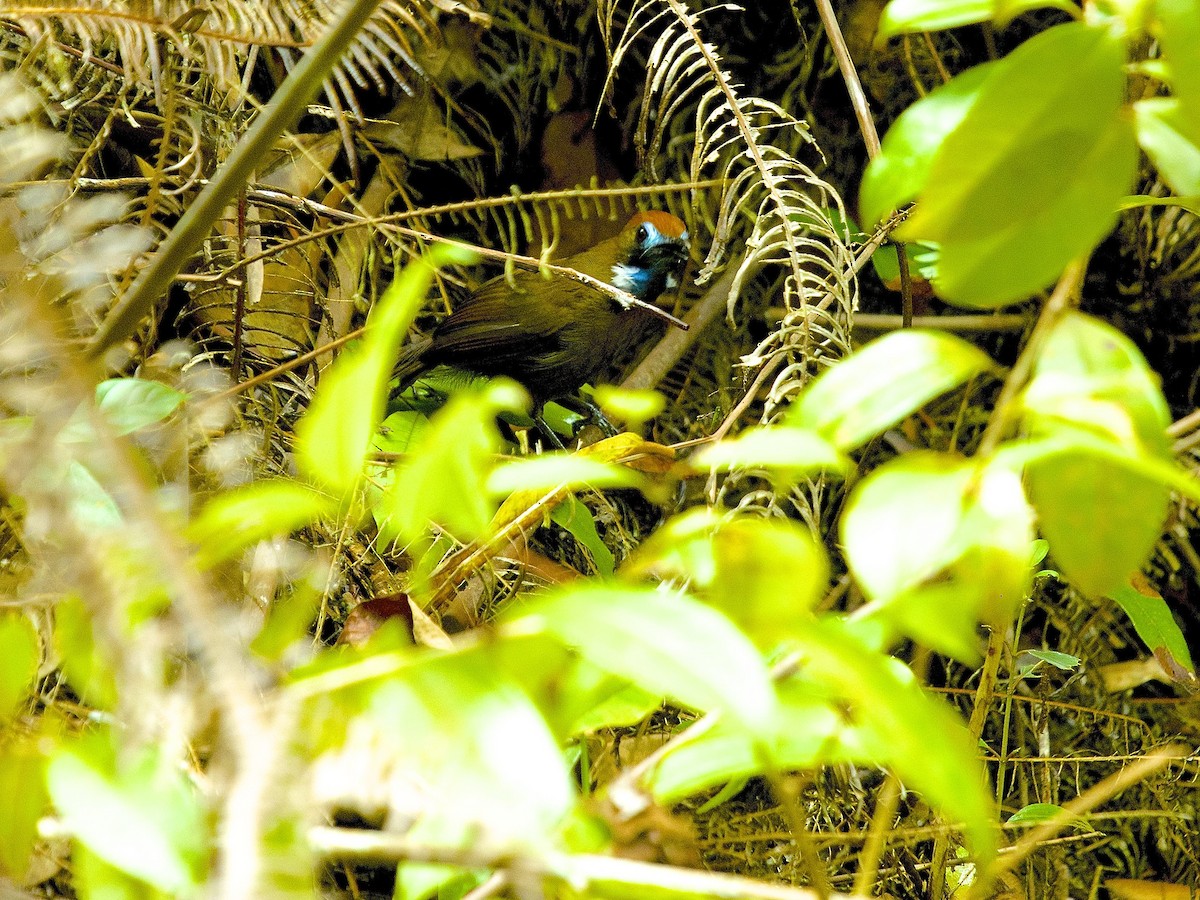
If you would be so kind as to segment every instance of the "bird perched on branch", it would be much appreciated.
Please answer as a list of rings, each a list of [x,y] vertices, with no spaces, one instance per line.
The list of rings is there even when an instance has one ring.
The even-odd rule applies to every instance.
[[[519,272],[512,281],[502,277],[489,281],[424,338],[410,343],[402,352],[395,371],[401,390],[434,367],[447,366],[481,376],[508,376],[524,385],[534,399],[535,411],[549,400],[568,398],[645,337],[656,315],[634,304],[627,309],[618,298],[598,288],[563,276],[547,278],[537,271]],[[628,293],[642,304],[651,304],[664,292],[678,287],[689,255],[689,238],[685,223],[670,213],[654,211],[635,214],[619,234],[559,263]]]

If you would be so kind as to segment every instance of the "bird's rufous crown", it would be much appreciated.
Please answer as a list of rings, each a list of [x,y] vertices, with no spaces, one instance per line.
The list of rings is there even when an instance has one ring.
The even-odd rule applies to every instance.
[[[665,237],[672,239],[678,239],[683,237],[687,230],[686,224],[680,219],[672,214],[657,210],[651,210],[635,214],[626,225],[626,230],[632,229],[643,223],[649,223]]]

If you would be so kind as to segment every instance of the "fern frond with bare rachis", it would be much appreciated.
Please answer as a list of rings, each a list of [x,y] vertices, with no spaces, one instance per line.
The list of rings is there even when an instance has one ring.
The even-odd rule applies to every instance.
[[[747,360],[752,365],[768,364],[779,353],[797,353],[798,368],[785,370],[780,381],[805,381],[812,361],[837,359],[849,346],[848,319],[856,304],[857,289],[852,254],[833,222],[845,214],[839,193],[799,157],[821,155],[805,124],[768,99],[744,95],[725,67],[718,47],[704,37],[704,16],[725,6],[693,11],[678,0],[636,0],[627,7],[618,0],[601,0],[598,13],[610,42],[610,83],[624,62],[634,55],[646,69],[636,139],[645,166],[653,175],[661,165],[660,154],[689,172],[692,182],[715,176],[725,184],[714,207],[703,211],[713,219],[713,240],[698,280],[702,285],[728,264],[729,245],[735,234],[744,237],[745,251],[737,261],[727,305],[731,316],[750,282],[762,275],[777,276],[788,313],[779,331],[769,337]],[[683,140],[676,120],[683,115],[693,117],[692,133]],[[644,55],[637,54],[642,36],[655,34],[654,46]],[[786,394],[777,383],[772,398]]]

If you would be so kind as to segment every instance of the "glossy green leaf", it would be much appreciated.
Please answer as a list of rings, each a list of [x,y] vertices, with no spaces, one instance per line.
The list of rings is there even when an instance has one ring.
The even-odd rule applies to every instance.
[[[989,357],[971,344],[943,332],[919,329],[906,329],[883,336],[820,374],[804,391],[786,414],[787,425],[812,430],[841,450],[853,449],[915,412],[927,402],[993,367]]]
[[[0,724],[21,710],[27,702],[36,683],[40,656],[40,646],[36,628],[27,616],[15,612],[0,612],[0,706]]]
[[[841,521],[841,537],[850,569],[868,597],[891,611],[912,635],[957,655],[974,645],[975,625],[979,620],[1002,628],[1027,594],[1031,578],[1030,550],[1033,539],[1033,516],[1017,476],[1004,466],[990,465],[932,452],[906,454],[876,469],[851,494]]]
[[[494,496],[503,496],[519,490],[552,490],[563,487],[576,487],[597,489],[637,487],[641,482],[639,475],[628,467],[607,463],[597,459],[565,453],[548,453],[507,461],[497,466],[486,476],[487,492]]]
[[[198,545],[196,556],[198,566],[207,567],[230,558],[250,545],[277,535],[287,534],[313,523],[336,509],[337,504],[334,498],[303,483],[281,479],[257,482],[219,495],[205,505],[188,529],[188,537]]]
[[[1132,124],[1122,110],[1125,89],[1123,41],[1110,26],[1075,23],[1053,27],[1028,40],[1000,63],[959,125],[939,147],[914,214],[897,231],[898,239],[936,241],[942,250],[935,287],[943,298],[967,306],[989,308],[1023,299],[1052,282],[1071,260],[1090,250],[1114,225],[1120,200],[1128,192],[1136,176],[1137,150]]]
[[[354,796],[365,778],[374,778],[381,791],[405,804],[397,812],[412,818],[405,831],[412,840],[434,846],[485,845],[497,853],[522,853],[546,846],[573,806],[572,788],[559,745],[526,693],[494,664],[488,647],[477,647],[466,652],[413,657],[407,665],[392,670],[376,669],[374,678],[332,695],[323,692],[312,710],[326,719],[308,725],[307,734],[320,734],[325,755],[317,761],[332,790]],[[364,772],[364,748],[386,747],[375,771]],[[351,654],[360,666],[370,667],[375,656]]]
[[[1134,103],[1138,141],[1157,168],[1163,179],[1175,193],[1184,196],[1200,194],[1200,148],[1189,135],[1194,126],[1187,119],[1180,102],[1173,98],[1151,98]],[[1195,131],[1200,132],[1200,126],[1195,126]]]
[[[486,483],[502,441],[494,418],[502,411],[521,408],[528,402],[523,390],[514,383],[499,378],[475,391],[465,391],[454,396],[432,418],[378,502],[376,512],[384,536],[411,539],[423,534],[433,522],[445,528],[458,539],[469,540],[483,535],[496,509]]]
[[[49,812],[49,799],[44,780],[45,763],[44,752],[39,745],[48,745],[49,741],[42,735],[35,735],[29,738],[11,739],[0,744],[0,797],[4,798],[4,811],[0,818],[0,873],[19,883],[23,882],[38,836],[38,821]]]
[[[646,784],[660,803],[672,804],[698,792],[735,780],[762,774],[764,763],[762,741],[754,738],[730,722],[718,721],[715,726],[694,738],[686,732],[676,738],[657,764],[647,773]],[[845,722],[831,699],[798,679],[790,679],[779,686],[779,708],[769,740],[770,763],[782,770],[807,770],[823,765],[855,761],[838,740]]]
[[[368,452],[385,408],[386,390],[403,337],[422,303],[437,267],[446,263],[470,261],[464,251],[441,244],[403,270],[373,308],[368,321],[368,331],[362,341],[346,349],[324,375],[309,408],[295,429],[295,456],[302,473],[341,494],[351,490],[360,479]]]
[[[914,32],[932,31],[990,20],[994,13],[996,0],[891,0],[885,8],[879,24],[877,41],[882,41],[899,34]]]
[[[132,377],[105,380],[96,386],[96,406],[118,434],[128,434],[164,420],[178,408],[186,398],[185,394],[163,383]]]
[[[570,533],[589,552],[597,573],[605,576],[613,574],[615,562],[612,552],[604,543],[597,531],[595,519],[590,509],[583,503],[574,497],[568,497],[564,502],[556,506],[551,513],[551,519]]]
[[[562,589],[525,605],[520,616],[506,626],[516,633],[549,632],[579,652],[582,657],[645,690],[702,710],[720,710],[757,733],[767,728],[777,704],[768,669],[756,649],[722,613],[686,596],[657,590],[588,583]]]
[[[1159,378],[1135,344],[1119,330],[1097,318],[1070,311],[1057,322],[1037,359],[1032,378],[1023,395],[1022,402],[1031,431],[1039,433],[1059,422],[1070,423],[1096,432],[1131,451],[1170,459],[1170,444],[1166,431],[1171,416],[1161,391]]]
[[[199,882],[198,873],[206,855],[206,831],[198,799],[177,768],[150,753],[118,772],[112,770],[112,761],[96,751],[101,741],[87,740],[59,751],[50,761],[46,779],[54,803],[64,823],[77,840],[105,861],[161,890],[177,894],[194,890]]]
[[[722,470],[753,467],[775,470],[797,477],[805,474],[832,473],[844,473],[850,466],[849,459],[828,441],[814,432],[799,428],[766,426],[750,428],[733,438],[723,440],[702,449],[690,460],[695,468],[711,468]]]
[[[1078,667],[1081,662],[1079,657],[1057,651],[1037,649],[1023,651],[1020,655],[1064,671],[1070,671]]]
[[[1200,53],[1196,52],[1200,44],[1200,0],[1156,0],[1155,7],[1159,23],[1160,37],[1169,69],[1172,90],[1184,109],[1188,137],[1194,143],[1200,143]]]
[[[1033,803],[1025,806],[1008,818],[1007,824],[1029,826],[1038,825],[1051,820],[1063,812],[1064,808],[1055,804],[1043,803]]]
[[[389,414],[372,440],[374,448],[380,452],[402,454],[410,450],[429,423],[428,417],[423,413],[411,410],[403,410]]]
[[[1175,618],[1166,602],[1154,592],[1140,591],[1127,581],[1109,590],[1107,595],[1120,606],[1149,650],[1162,660],[1164,651],[1168,656],[1167,662],[1173,660],[1194,675],[1195,668],[1188,645]]]
[[[1069,313],[1057,324],[1043,348],[1022,399],[1028,431],[1035,435],[1060,439],[1060,450],[1028,461],[1029,496],[1039,512],[1041,530],[1050,543],[1052,557],[1067,579],[1092,597],[1116,587],[1144,563],[1159,536],[1169,501],[1168,486],[1138,464],[1146,460],[1174,470],[1166,429],[1170,417],[1155,375],[1133,342],[1111,326],[1079,313]]]
[[[113,668],[94,641],[91,618],[83,603],[78,597],[70,596],[59,601],[55,608],[53,641],[55,648],[62,661],[60,667],[67,683],[88,704],[101,710],[112,710],[117,704],[117,692]]]
[[[1063,0],[892,0],[885,9],[879,25],[878,42],[898,34],[938,30],[997,19],[1006,21],[1028,10],[1049,7],[1061,9],[1074,15],[1078,14],[1078,7]]]
[[[860,189],[860,212],[863,221],[869,228],[879,224],[888,214],[912,201],[924,190],[934,158],[943,141],[962,121],[979,96],[983,85],[999,65],[994,62],[976,66],[961,73],[945,84],[939,86],[901,113],[883,138],[880,154],[867,165]]]

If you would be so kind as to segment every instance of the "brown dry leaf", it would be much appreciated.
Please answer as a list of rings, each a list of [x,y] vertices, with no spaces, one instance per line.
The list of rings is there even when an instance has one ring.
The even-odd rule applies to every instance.
[[[413,616],[407,595],[402,593],[367,599],[349,612],[336,642],[337,644],[359,647],[366,643],[385,622],[396,619],[403,620],[408,635],[413,638]]]
[[[1140,659],[1099,666],[1098,671],[1105,690],[1109,693],[1116,693],[1140,686],[1151,681],[1168,681],[1162,665],[1155,657],[1145,657]]]

